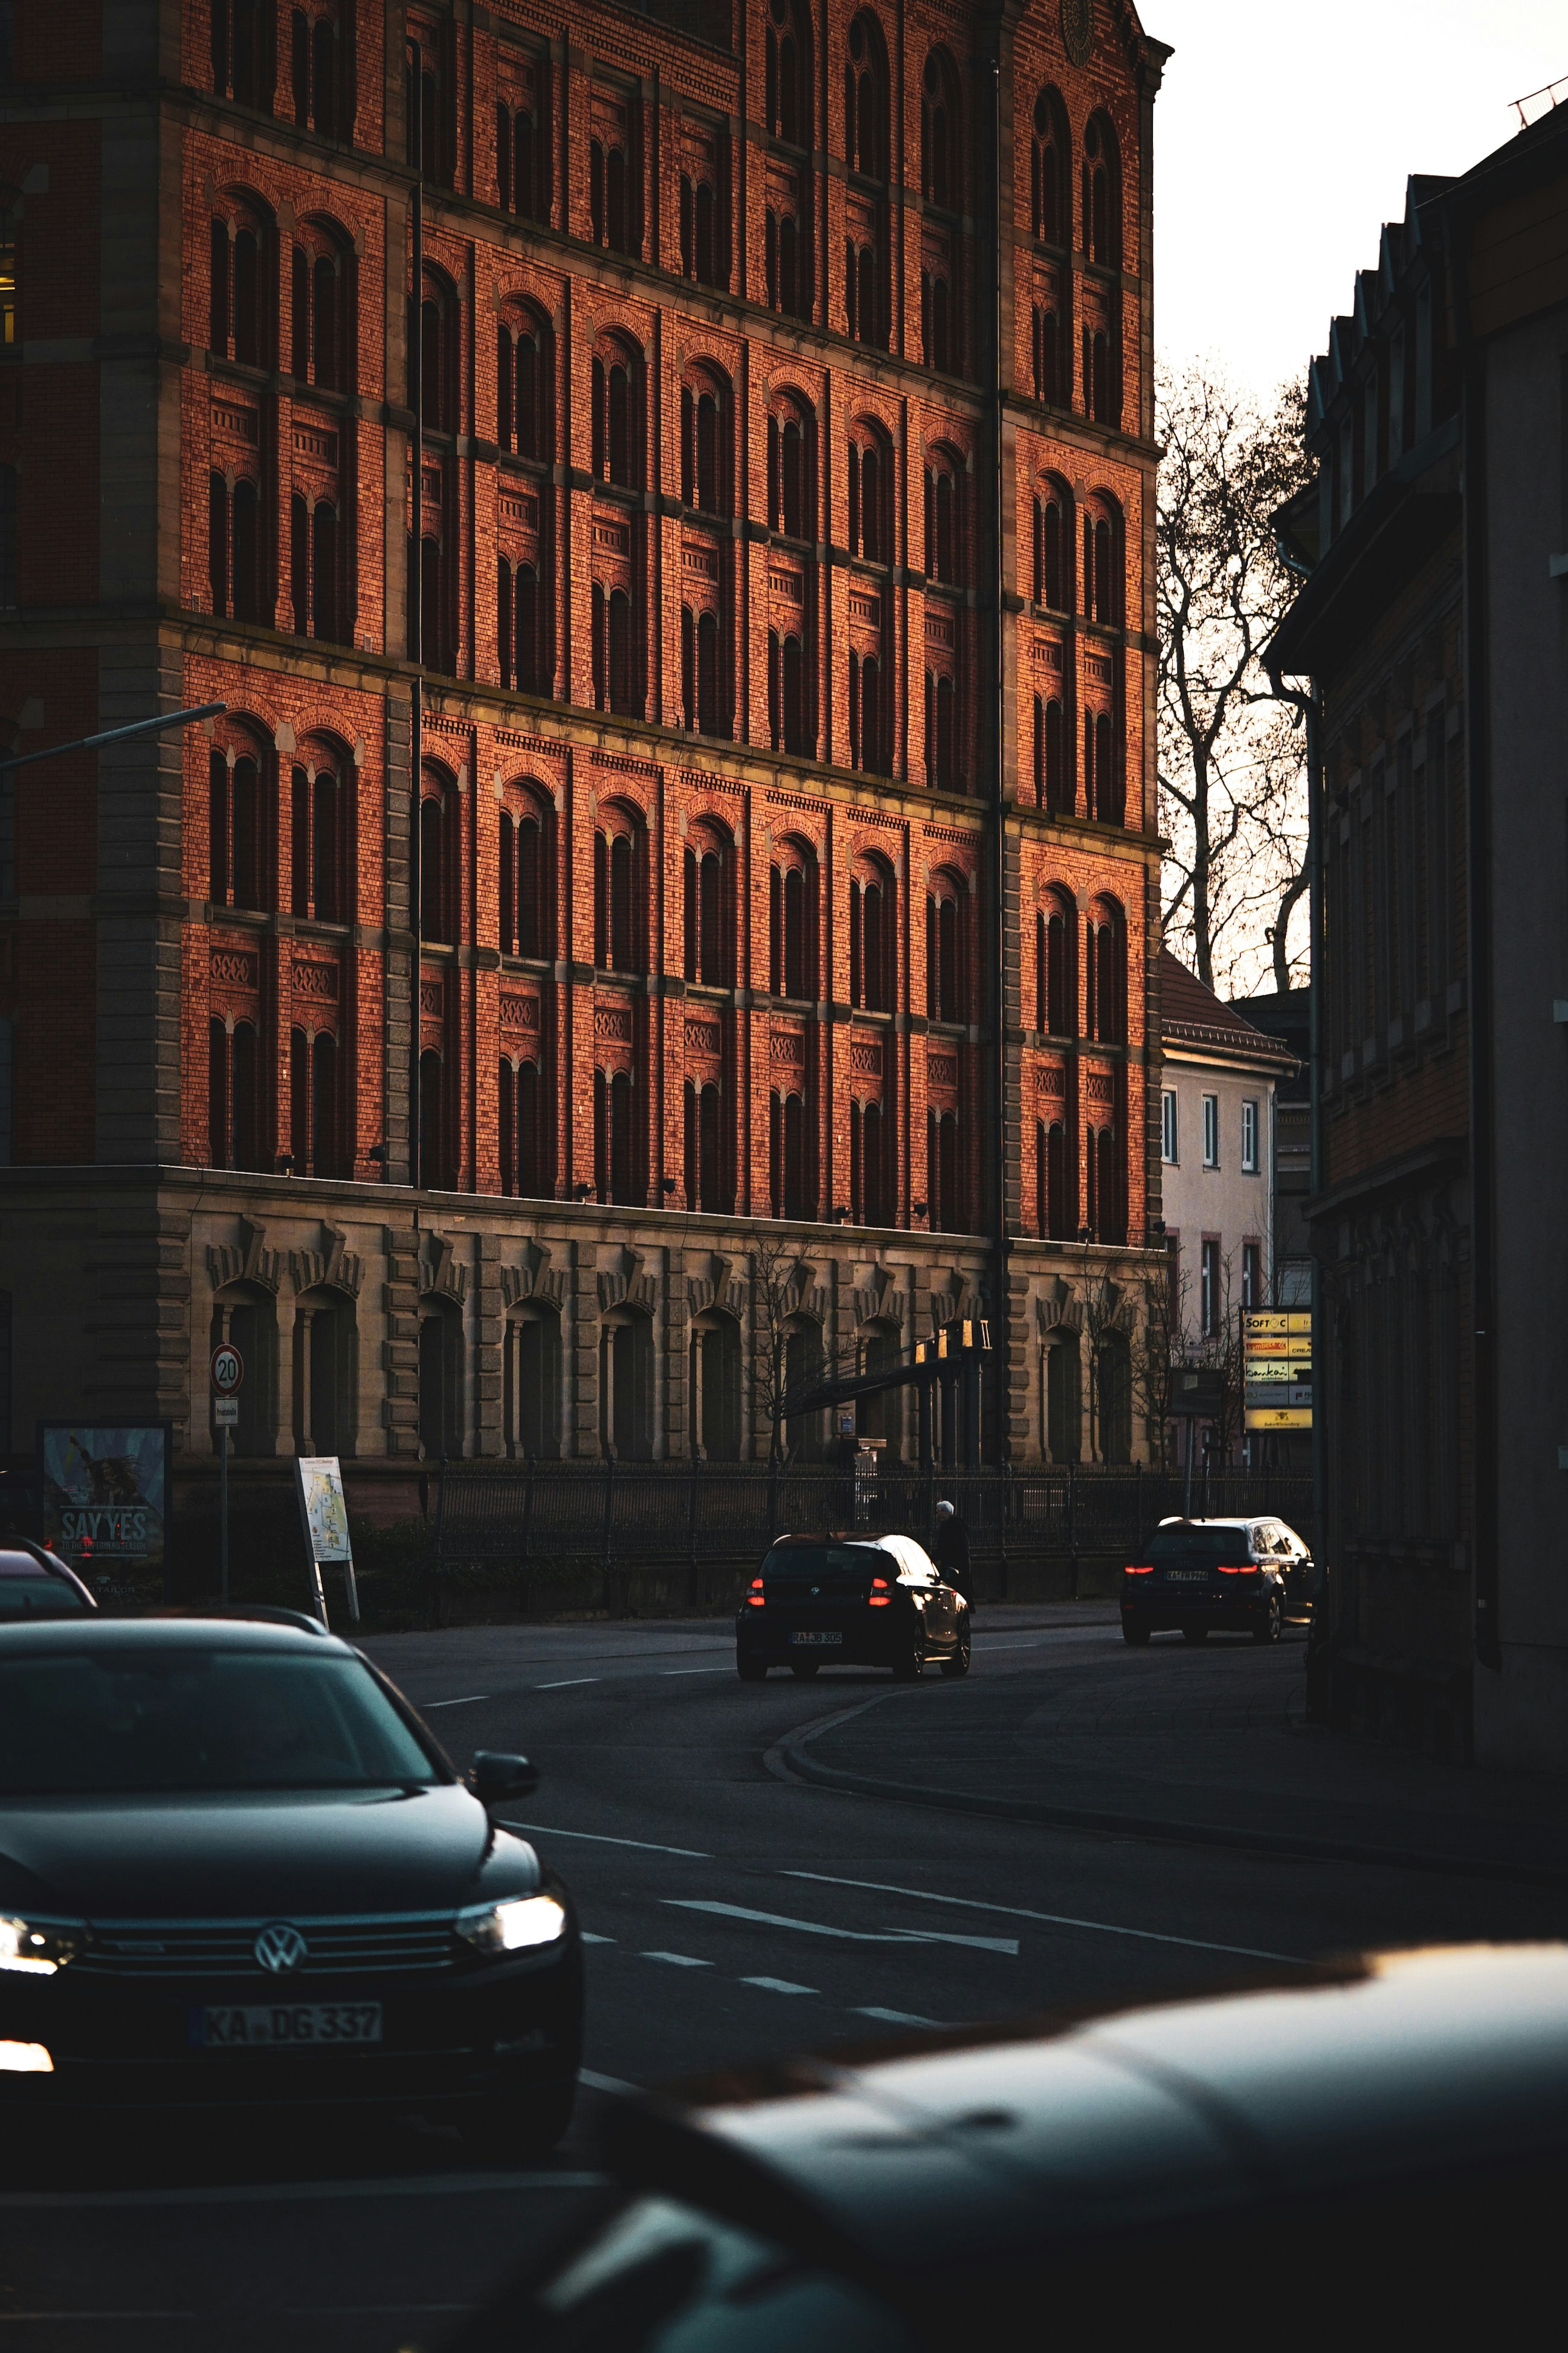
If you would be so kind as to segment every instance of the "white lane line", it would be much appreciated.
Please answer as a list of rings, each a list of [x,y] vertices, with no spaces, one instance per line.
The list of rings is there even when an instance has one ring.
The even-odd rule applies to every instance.
[[[683,1968],[709,1968],[714,1965],[709,1960],[666,1950],[653,1949],[643,1952],[639,1957]]]
[[[618,1940],[604,1935],[584,1930],[579,1932],[581,1943],[595,1945],[613,1945]]]
[[[601,1834],[589,1833],[551,1826],[516,1821],[504,1821],[501,1826],[542,1836],[574,1839],[589,1842],[605,1843],[694,1859],[713,1860],[711,1855],[700,1851]]]
[[[635,2093],[640,2087],[626,2081],[580,2067],[578,2078],[580,2084],[593,2090],[610,2094],[626,2094]]]
[[[780,1875],[813,1882],[895,1894],[921,1902],[942,1905],[1054,1926],[1184,1947],[1311,1968],[1318,1965],[1302,1957],[1263,1949],[1129,1927],[1121,1925],[916,1890],[891,1884],[801,1871],[784,1871]]]
[[[919,2028],[931,2028],[936,2026],[938,2022],[923,2017],[888,2008],[869,2006],[854,2008],[850,2013],[880,2022]]]
[[[766,1926],[789,1928],[841,1940],[865,1943],[895,1944],[942,1942],[1002,1952],[1016,1957],[1020,1947],[1016,1939],[988,1938],[908,1929],[859,1931],[706,1899],[661,1899],[672,1908],[683,1908]]]
[[[666,1679],[694,1674],[710,1674],[716,1672],[728,1673],[732,1672],[732,1668],[727,1664],[721,1667],[702,1667],[684,1670],[668,1671],[658,1671],[661,1676]]]
[[[816,1995],[819,1989],[780,1978],[764,1976],[742,1977],[738,1981],[742,1984],[784,1995]]]
[[[583,1684],[595,1683],[603,1678],[596,1676],[591,1677],[572,1678],[532,1686],[534,1690],[542,1691],[578,1686]]]
[[[489,1699],[491,1694],[475,1694],[463,1697],[431,1701],[423,1704],[426,1711],[458,1705],[479,1704]]]

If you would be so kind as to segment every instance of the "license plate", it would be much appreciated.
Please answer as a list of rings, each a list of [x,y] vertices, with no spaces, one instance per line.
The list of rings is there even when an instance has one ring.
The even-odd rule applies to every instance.
[[[792,1645],[806,1647],[842,1646],[843,1635],[838,1631],[794,1632],[789,1639]]]
[[[194,2039],[201,2047],[230,2049],[330,2047],[380,2042],[383,2031],[383,2010],[380,2003],[211,2006],[193,2014]]]
[[[1165,1572],[1166,1580],[1205,1583],[1208,1582],[1208,1572],[1201,1569],[1173,1569]]]

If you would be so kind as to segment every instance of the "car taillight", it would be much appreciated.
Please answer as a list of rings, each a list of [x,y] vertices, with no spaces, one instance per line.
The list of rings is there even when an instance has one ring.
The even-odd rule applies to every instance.
[[[763,1579],[759,1577],[752,1580],[752,1588],[747,1597],[750,1607],[763,1607],[765,1603],[765,1597],[763,1588]]]
[[[1124,1575],[1129,1576],[1152,1575],[1152,1564],[1129,1564],[1124,1567]]]
[[[1258,1566],[1255,1562],[1229,1563],[1221,1562],[1215,1565],[1222,1575],[1247,1575],[1258,1573]]]
[[[872,1589],[884,1591],[888,1590],[888,1581],[880,1577],[874,1577],[871,1581]]]
[[[868,1600],[868,1607],[886,1607],[890,1605],[890,1596],[888,1590],[888,1581],[878,1576],[871,1580],[872,1588]]]

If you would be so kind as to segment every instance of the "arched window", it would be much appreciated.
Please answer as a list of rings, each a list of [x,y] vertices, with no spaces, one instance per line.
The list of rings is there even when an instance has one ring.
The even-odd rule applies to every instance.
[[[683,503],[708,514],[729,515],[732,510],[732,474],[731,410],[728,386],[719,375],[703,371],[693,376],[681,391],[681,492]]]
[[[891,500],[893,469],[890,451],[876,427],[860,425],[852,431],[847,450],[847,486],[850,553],[886,565],[893,561]]]
[[[635,707],[633,677],[633,643],[630,598],[624,589],[615,588],[606,593],[600,583],[594,584],[592,611],[594,690],[596,708],[617,712],[634,712]]]
[[[896,922],[895,888],[891,870],[879,860],[870,860],[850,881],[850,999],[856,1009],[891,1012],[896,1009]]]
[[[291,497],[291,586],[294,633],[330,642],[341,642],[338,517],[332,502],[324,499],[311,502],[297,492]]]
[[[630,1073],[623,1070],[609,1072],[596,1068],[595,1074],[595,1188],[600,1201],[630,1204],[636,1201],[639,1155],[634,1116],[634,1088]]]
[[[1095,822],[1121,827],[1125,821],[1124,784],[1118,730],[1111,713],[1087,710],[1084,715],[1083,744],[1085,812]]]
[[[1033,591],[1035,602],[1053,611],[1071,611],[1074,588],[1071,515],[1067,491],[1057,483],[1047,483],[1033,501]]]
[[[348,860],[347,821],[351,813],[350,796],[342,786],[335,766],[309,751],[290,771],[291,904],[295,917],[338,923],[348,920]]]
[[[924,472],[925,569],[930,577],[947,584],[959,583],[962,575],[961,491],[961,466],[949,451],[939,449],[932,452]]]
[[[210,22],[214,89],[219,97],[231,97],[237,103],[267,112],[272,109],[276,69],[276,38],[273,11],[261,0],[212,0]]]
[[[640,354],[618,338],[608,338],[595,354],[592,366],[592,469],[599,477],[621,487],[640,489],[642,464],[642,374]]]
[[[228,753],[215,747],[209,758],[209,817],[210,901],[214,906],[232,906],[257,912],[263,912],[262,797],[258,756],[248,752]]]
[[[922,269],[921,285],[922,351],[926,366],[940,373],[956,372],[958,366],[956,321],[950,281],[946,274]]]
[[[808,18],[797,0],[768,0],[765,44],[764,113],[769,134],[792,144],[807,148],[812,144],[811,75]]]
[[[298,1026],[290,1030],[290,1155],[294,1176],[334,1176],[342,1173],[339,1164],[338,1052],[336,1039],[325,1029],[311,1036]]]
[[[1047,1350],[1044,1367],[1046,1441],[1050,1461],[1058,1464],[1077,1462],[1081,1452],[1081,1374],[1079,1334],[1069,1329],[1058,1328]],[[1048,1229],[1058,1238],[1057,1228]]]
[[[348,266],[337,229],[312,222],[301,223],[291,252],[292,371],[298,379],[329,390],[348,390],[353,343],[347,299]]]
[[[543,1176],[547,1142],[541,1125],[542,1095],[538,1063],[531,1059],[515,1065],[505,1054],[500,1060],[498,1100],[501,1193],[529,1198],[548,1198],[549,1187]]]
[[[506,557],[499,558],[497,615],[499,657],[502,684],[526,693],[547,694],[552,685],[546,633],[550,610],[542,595],[537,565],[520,562],[514,569]]]
[[[881,1104],[874,1099],[862,1105],[852,1099],[850,1108],[850,1212],[856,1224],[883,1225],[891,1221],[892,1174],[889,1165],[889,1146],[892,1124],[884,1119]]]
[[[769,414],[767,457],[769,528],[788,537],[810,541],[816,539],[816,413],[789,401]]]
[[[591,140],[589,156],[591,235],[594,242],[617,254],[631,255],[636,250],[637,234],[634,177],[626,148],[619,140],[606,141],[597,136]]]
[[[221,1168],[253,1169],[259,1166],[260,1113],[257,1031],[249,1022],[242,1021],[230,1026],[216,1016],[209,1021],[209,1166]]]
[[[427,434],[452,435],[459,429],[460,393],[460,306],[455,287],[439,273],[426,269],[422,280],[416,339],[410,335],[411,364],[417,357],[417,382],[410,386],[422,410],[424,428]]]
[[[1103,503],[1085,511],[1083,522],[1083,607],[1086,617],[1104,626],[1120,627],[1121,616],[1119,522]]]
[[[960,877],[938,872],[926,899],[927,1018],[954,1025],[965,1019],[966,999],[964,888]]]
[[[1086,1138],[1085,1170],[1087,1185],[1086,1219],[1092,1239],[1101,1243],[1120,1245],[1125,1240],[1125,1168],[1119,1133],[1107,1113],[1102,1124],[1090,1123]]]
[[[689,981],[721,988],[734,986],[732,847],[715,830],[705,826],[695,832],[683,856],[685,976]]]
[[[957,733],[955,681],[949,674],[925,671],[926,726],[926,758],[928,781],[935,789],[957,789]]]
[[[1060,1038],[1076,1035],[1076,916],[1070,904],[1054,895],[1037,915],[1037,1028],[1044,1034]]]
[[[870,654],[863,657],[852,650],[849,659],[850,765],[869,774],[886,774],[887,765],[880,663]]]
[[[927,1187],[929,1222],[931,1231],[962,1231],[966,1229],[966,1212],[963,1199],[957,1114],[932,1109],[928,1113],[927,1142]]]
[[[1032,310],[1032,351],[1034,396],[1037,401],[1048,406],[1064,406],[1063,392],[1061,325],[1055,303],[1036,303]]]
[[[715,288],[728,282],[727,236],[716,176],[717,156],[710,165],[680,173],[679,195],[679,225],[681,273],[688,280]]]
[[[224,474],[214,470],[209,479],[209,586],[214,614],[253,624],[263,619],[259,490],[256,480],[243,475],[231,485]]]
[[[515,813],[503,807],[499,818],[499,909],[500,953],[539,960],[552,954],[553,892],[553,865],[551,826],[552,812],[548,805],[525,795]]]
[[[928,201],[950,209],[962,209],[962,182],[959,142],[961,111],[956,70],[946,48],[937,48],[928,56],[922,78],[921,121],[921,191]]]
[[[1124,1045],[1127,1036],[1127,965],[1125,921],[1121,910],[1109,900],[1097,902],[1086,928],[1085,985],[1085,1035],[1100,1043]]]
[[[1086,127],[1082,167],[1081,227],[1083,248],[1089,260],[1110,269],[1121,267],[1121,202],[1119,153],[1115,132],[1108,114],[1101,111],[1092,114]]]
[[[817,996],[816,869],[815,854],[803,843],[785,842],[770,871],[770,993],[795,1000],[815,1001]]]
[[[498,438],[501,448],[537,461],[547,461],[552,453],[552,342],[549,322],[530,308],[502,317],[498,325],[497,354]]]
[[[275,242],[272,224],[258,207],[237,200],[225,200],[226,211],[212,219],[209,346],[214,355],[258,369],[273,364],[276,312]]]
[[[1069,149],[1065,109],[1058,91],[1049,87],[1042,90],[1034,108],[1031,160],[1031,208],[1034,237],[1050,245],[1065,248],[1070,242],[1068,192],[1070,186]]]
[[[1131,1460],[1132,1388],[1131,1350],[1126,1334],[1112,1331],[1104,1337],[1098,1352],[1095,1372],[1096,1414],[1100,1460],[1109,1464],[1126,1464]]]
[[[456,147],[454,113],[441,54],[442,42],[437,27],[410,25],[405,48],[405,112],[408,163],[417,165],[423,178],[436,185],[451,185],[455,175]]]
[[[503,1341],[503,1426],[507,1452],[515,1458],[553,1460],[560,1456],[562,1419],[562,1346],[560,1317],[547,1309],[522,1313],[508,1322]]]
[[[601,813],[601,823],[595,838],[595,962],[600,969],[638,973],[646,966],[646,832],[626,809],[614,805]]]
[[[857,15],[849,28],[845,71],[845,156],[849,170],[874,180],[886,181],[889,175],[889,154],[886,54],[879,27],[868,10]]]
[[[550,217],[552,184],[549,145],[549,108],[540,103],[541,92],[521,90],[514,87],[508,89],[496,104],[496,161],[500,207],[524,218],[548,223]]]
[[[418,1438],[420,1456],[427,1461],[438,1461],[448,1456],[462,1456],[464,1442],[463,1327],[460,1311],[449,1301],[428,1299],[418,1322]]]
[[[600,1444],[605,1456],[626,1460],[650,1459],[652,1452],[653,1344],[649,1318],[623,1310],[601,1326],[599,1362]]]
[[[337,30],[330,15],[323,13],[312,16],[304,9],[297,8],[291,13],[290,50],[293,111],[296,127],[312,129],[321,137],[336,139],[345,135],[342,113],[342,79],[340,71]]]
[[[422,938],[439,944],[450,944],[455,936],[456,863],[450,837],[459,804],[455,791],[437,769],[426,767],[419,806],[420,904]]]

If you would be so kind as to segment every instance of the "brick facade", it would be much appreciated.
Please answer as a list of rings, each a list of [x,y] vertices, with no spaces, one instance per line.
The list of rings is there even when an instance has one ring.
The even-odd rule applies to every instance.
[[[5,1264],[18,1339],[11,1445],[26,1450],[35,1413],[167,1411],[187,1460],[208,1456],[204,1364],[212,1335],[244,1327],[258,1357],[241,1449],[266,1456],[310,1443],[393,1465],[439,1451],[765,1451],[750,1384],[759,1237],[788,1244],[793,1328],[860,1356],[983,1302],[1005,1342],[1006,1428],[987,1404],[986,1451],[1041,1451],[1045,1351],[1077,1342],[1085,1261],[1133,1273],[1159,1208],[1150,186],[1152,102],[1164,54],[1121,0],[1078,11],[709,0],[702,39],[612,6],[374,14],[348,1],[149,0],[106,37],[96,9],[17,13],[16,101],[0,131],[0,187],[19,254],[16,338],[0,363],[0,460],[17,482],[13,609],[0,612],[0,719],[20,752],[181,703],[227,702],[216,723],[18,773],[0,944],[13,1085]],[[80,1305],[79,1330],[28,1348],[51,1289]],[[994,1233],[1000,1154],[1008,1242]]]

